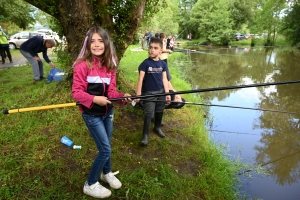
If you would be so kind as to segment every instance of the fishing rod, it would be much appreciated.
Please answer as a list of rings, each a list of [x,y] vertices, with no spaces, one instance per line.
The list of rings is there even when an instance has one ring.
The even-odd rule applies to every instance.
[[[61,104],[51,105],[36,107],[23,108],[8,110],[3,110],[3,114],[9,114],[22,112],[35,111],[40,110],[44,110],[58,108],[68,107],[80,105],[77,103],[64,103],[66,104]]]
[[[197,89],[193,90],[179,91],[168,93],[163,93],[146,95],[132,96],[126,96],[126,97],[107,99],[111,101],[115,101],[124,100],[125,98],[138,99],[142,99],[150,97],[155,97],[171,95],[184,94],[192,93],[196,93],[207,92],[224,90],[233,89],[237,89],[253,87],[268,86],[273,85],[292,84],[296,83],[300,83],[300,80],[294,80],[290,81],[279,82],[265,83],[254,84],[244,85],[231,86],[219,87],[211,88]]]
[[[179,33],[179,35],[177,35],[175,39],[177,39],[187,28],[191,25],[188,25],[184,30]]]
[[[155,97],[171,95],[183,94],[194,93],[207,92],[212,91],[216,91],[232,89],[237,89],[253,87],[267,86],[274,85],[291,84],[296,83],[300,83],[300,80],[295,80],[291,81],[279,82],[266,83],[254,84],[246,85],[230,86],[211,88],[200,89],[194,90],[190,90],[173,92],[145,95],[133,96],[129,96],[117,98],[112,98],[107,100],[112,101],[118,101],[123,100],[128,98],[133,99],[143,99],[151,97]],[[71,103],[52,105],[38,107],[22,108],[10,110],[3,110],[3,114],[9,114],[14,113],[31,111],[38,110],[44,110],[49,109],[66,107],[75,106],[79,105],[81,103],[74,102],[76,103]]]
[[[300,114],[299,112],[291,112],[279,110],[266,109],[254,108],[245,107],[235,106],[222,105],[216,104],[208,104],[193,102],[185,102],[169,101],[153,100],[142,99],[141,101],[145,101],[158,102],[165,102],[167,104],[168,102],[172,103],[185,104],[198,105],[207,106],[211,106],[222,107],[231,108],[244,109],[253,110],[264,111],[275,112],[291,114]]]

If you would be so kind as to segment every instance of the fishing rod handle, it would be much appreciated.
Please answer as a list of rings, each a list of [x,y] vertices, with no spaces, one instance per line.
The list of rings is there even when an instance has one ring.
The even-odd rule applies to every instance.
[[[142,99],[152,97],[165,96],[172,95],[175,93],[171,93],[169,92],[167,93],[162,93],[154,94],[146,95],[130,96],[126,96],[118,98],[114,98],[108,99],[106,100],[113,101],[118,101],[123,100],[127,98],[134,99]]]

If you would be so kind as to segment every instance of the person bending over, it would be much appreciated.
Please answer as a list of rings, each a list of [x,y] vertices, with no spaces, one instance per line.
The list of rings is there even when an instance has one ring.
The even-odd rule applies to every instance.
[[[44,39],[40,36],[36,36],[31,38],[25,42],[20,46],[20,51],[21,53],[28,61],[31,64],[33,73],[33,83],[37,83],[35,82],[42,80],[40,79],[44,79],[44,74],[43,63],[38,54],[42,52],[43,56],[43,57],[47,63],[49,63],[52,68],[56,67],[51,61],[48,57],[47,53],[47,49],[53,47],[57,44],[56,43],[54,39]]]

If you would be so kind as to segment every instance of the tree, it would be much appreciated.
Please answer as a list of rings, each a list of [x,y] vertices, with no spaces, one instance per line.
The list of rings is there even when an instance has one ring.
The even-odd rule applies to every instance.
[[[125,0],[127,1],[119,0],[24,0],[57,19],[63,28],[63,33],[66,37],[71,55],[74,60],[77,56],[83,40],[88,29],[93,26],[98,25],[103,27],[110,35],[116,47],[118,57],[121,58],[129,45],[133,39],[135,33],[141,22],[143,15],[148,16],[148,14],[156,12],[155,8],[159,0],[154,0],[150,1],[146,0]]]
[[[223,45],[227,45],[232,39],[234,33],[238,30],[251,19],[253,11],[253,5],[252,1],[238,0],[217,0],[215,1],[204,0],[200,1],[197,1],[192,9],[191,16],[189,23],[194,30],[196,36],[206,38],[210,42],[211,42]]]
[[[230,17],[230,13],[228,8],[228,4],[227,0],[218,0],[212,2],[208,0],[204,1],[198,1],[195,5],[192,10],[191,21],[192,26],[198,27],[198,31],[202,37],[206,38],[209,42],[218,43],[224,45],[228,44],[232,36],[232,32],[233,22]]]
[[[265,32],[267,32],[267,39],[265,45],[268,46],[273,46],[275,43],[276,38],[279,27],[280,26],[282,10],[285,8],[285,1],[281,0],[261,0],[260,5],[259,3],[259,8],[256,15],[255,22],[259,29]]]
[[[197,31],[198,33],[197,28],[193,28],[191,24],[190,25],[190,21],[192,10],[197,1],[198,0],[178,0],[179,13],[177,19],[178,17],[179,29],[180,32],[178,36],[179,38],[183,38],[185,36],[186,39],[187,34],[192,33],[192,35],[197,37],[198,36]]]
[[[157,8],[158,12],[148,19],[149,20],[144,19],[140,28],[139,29],[143,34],[147,30],[153,30],[154,32],[159,31],[159,32],[163,32],[167,35],[172,32],[172,35],[178,34],[178,28],[179,26],[177,21],[176,18],[178,16],[178,12],[179,10],[176,3],[174,1],[170,0],[165,0],[165,2],[159,2],[157,6]]]
[[[245,24],[252,18],[255,6],[256,4],[257,6],[257,0],[252,1],[244,0],[236,0],[232,1],[229,1],[228,7],[230,12],[230,16],[234,23],[233,29],[238,30]]]
[[[20,28],[24,29],[29,28],[30,24],[34,23],[34,18],[32,14],[34,12],[35,8],[21,0],[13,0],[15,1],[7,0],[1,0],[0,5],[1,5],[0,10],[0,22],[6,22],[5,25],[4,30],[5,28],[8,32],[10,28],[10,24],[13,23],[20,27]]]
[[[300,10],[300,6],[299,4],[295,4],[292,8],[287,10],[288,12],[286,17],[284,17],[283,21],[282,30],[284,34],[287,38],[290,42],[291,40],[292,45],[297,45],[300,50]]]

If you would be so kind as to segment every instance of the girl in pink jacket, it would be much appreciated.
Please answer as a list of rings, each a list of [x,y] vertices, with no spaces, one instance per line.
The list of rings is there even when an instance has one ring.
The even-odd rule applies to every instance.
[[[111,173],[111,143],[113,124],[113,106],[109,99],[130,96],[129,94],[120,93],[116,91],[116,76],[117,58],[112,43],[108,34],[103,28],[97,26],[90,29],[86,35],[82,49],[77,59],[74,64],[74,70],[72,90],[72,96],[77,102],[81,102],[79,108],[85,123],[89,131],[95,142],[97,148],[99,152],[95,159],[86,182],[84,183],[83,192],[87,195],[98,198],[105,198],[111,196],[111,191],[101,185],[98,181],[99,174],[101,180],[108,183],[113,189],[119,189],[122,185],[120,181],[114,176],[118,173]],[[129,98],[124,98],[124,103],[132,100]]]

